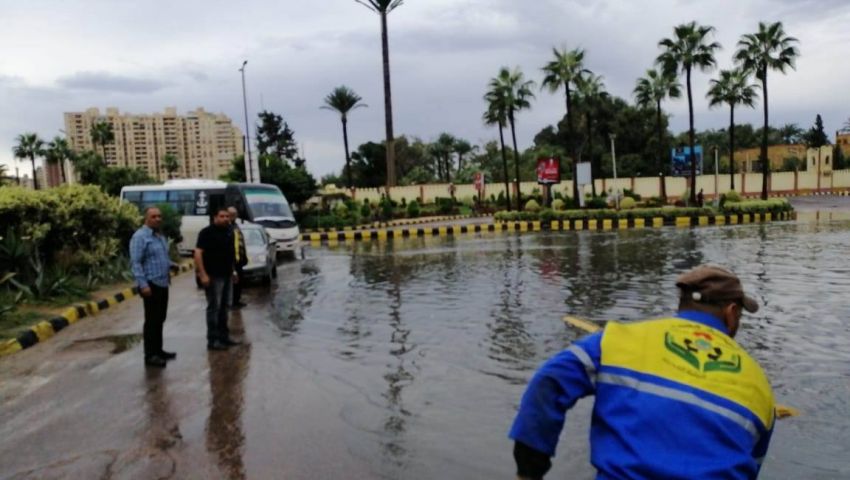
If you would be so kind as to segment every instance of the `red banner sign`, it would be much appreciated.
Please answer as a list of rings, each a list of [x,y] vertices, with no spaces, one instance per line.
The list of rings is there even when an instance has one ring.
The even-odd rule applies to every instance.
[[[483,191],[485,183],[484,176],[483,172],[475,172],[474,174],[473,181],[475,190],[479,192],[479,193]]]
[[[545,184],[547,185],[560,183],[561,179],[560,174],[560,160],[556,157],[543,157],[537,159],[537,182],[540,184]]]

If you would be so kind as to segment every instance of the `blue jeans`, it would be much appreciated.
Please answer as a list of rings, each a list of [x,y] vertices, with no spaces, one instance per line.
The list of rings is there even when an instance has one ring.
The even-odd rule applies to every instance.
[[[224,277],[215,277],[211,276],[209,285],[206,289],[207,307],[206,311],[207,333],[207,343],[222,342],[229,340],[228,315],[228,308],[231,296],[232,280],[230,276]]]

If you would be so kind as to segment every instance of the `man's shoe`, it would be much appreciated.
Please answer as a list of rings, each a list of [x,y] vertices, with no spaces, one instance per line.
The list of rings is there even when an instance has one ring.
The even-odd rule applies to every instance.
[[[172,360],[176,358],[177,354],[173,352],[169,352],[164,350],[160,352],[159,356],[166,360]]]
[[[234,302],[231,307],[233,309],[238,309],[246,306],[248,305],[244,302],[238,301],[240,302]]]
[[[145,358],[145,367],[164,368],[166,365],[166,360],[159,356],[151,356]]]
[[[233,340],[228,338],[229,339],[225,339],[222,343],[227,346],[237,346],[242,344],[242,342]]]
[[[216,341],[217,342],[208,343],[207,349],[213,351],[223,351],[228,349],[228,345],[224,343]]]

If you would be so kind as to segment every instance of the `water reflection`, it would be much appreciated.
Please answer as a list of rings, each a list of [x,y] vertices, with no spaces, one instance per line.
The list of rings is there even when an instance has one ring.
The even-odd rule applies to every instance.
[[[182,435],[179,429],[179,424],[173,410],[173,406],[167,390],[168,381],[164,378],[165,372],[160,369],[145,369],[145,398],[148,416],[148,427],[146,431],[148,446],[152,448],[155,456],[165,456],[171,468],[175,466],[173,460],[168,455],[168,451],[182,443]]]
[[[206,426],[206,447],[209,453],[216,458],[221,471],[225,473],[226,478],[237,479],[245,479],[245,467],[243,459],[245,440],[242,424],[243,420],[244,400],[243,387],[250,363],[251,349],[249,343],[229,348],[227,352],[209,352],[208,358],[211,399],[210,411]],[[239,311],[233,311],[230,318],[231,332],[238,335],[245,331]]]

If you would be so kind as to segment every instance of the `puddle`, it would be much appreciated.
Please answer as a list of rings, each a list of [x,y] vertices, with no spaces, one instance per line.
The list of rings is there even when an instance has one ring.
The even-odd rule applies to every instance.
[[[118,354],[128,350],[142,341],[142,334],[125,334],[121,335],[112,335],[76,341],[75,344],[80,343],[93,343],[97,342],[106,343],[112,343],[113,349],[109,352],[112,354]]]

